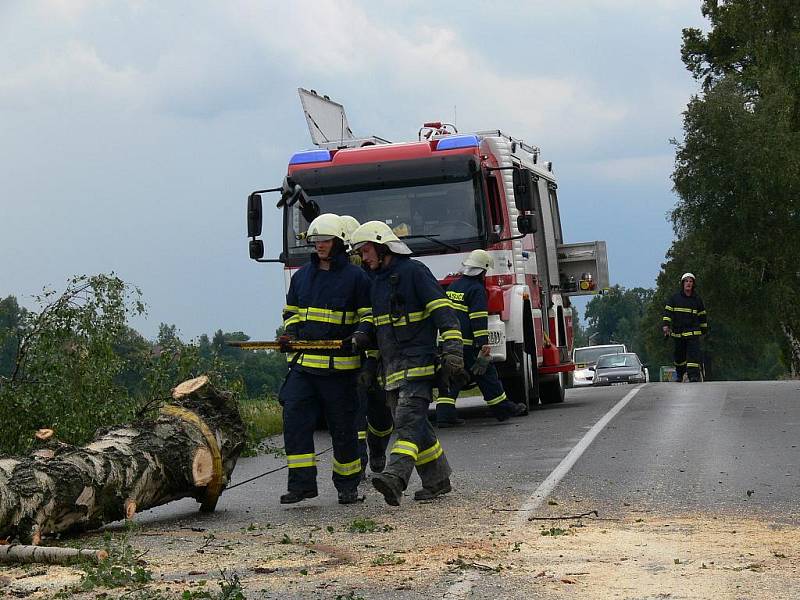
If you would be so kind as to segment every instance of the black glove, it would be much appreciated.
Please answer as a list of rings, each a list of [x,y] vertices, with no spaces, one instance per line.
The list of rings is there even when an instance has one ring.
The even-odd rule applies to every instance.
[[[277,341],[279,342],[279,348],[280,352],[286,353],[294,351],[289,346],[291,342],[295,341],[295,337],[287,334],[284,334],[279,337]]]
[[[356,331],[351,337],[344,340],[343,349],[352,353],[355,354],[365,350],[371,345],[371,339],[369,335],[360,331]]]
[[[444,389],[459,388],[468,383],[469,377],[464,368],[464,364],[463,357],[458,354],[453,354],[447,353],[442,356],[440,367],[440,377],[441,385]]]
[[[478,376],[485,374],[491,362],[491,359],[489,355],[479,354],[476,359],[471,369],[472,374]]]
[[[376,374],[373,368],[369,366],[364,366],[359,372],[357,376],[357,386],[365,391],[374,387],[376,382]]]

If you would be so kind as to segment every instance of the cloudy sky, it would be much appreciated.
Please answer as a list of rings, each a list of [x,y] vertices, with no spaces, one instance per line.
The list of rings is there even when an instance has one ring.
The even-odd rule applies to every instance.
[[[699,0],[531,0],[526,2],[400,1],[298,1],[0,0],[0,298],[13,293],[24,303],[45,285],[61,288],[70,275],[112,272],[142,289],[150,314],[133,325],[148,337],[155,337],[160,322],[176,324],[185,340],[213,330],[244,331],[255,338],[271,337],[278,323],[284,288],[280,266],[255,264],[246,257],[245,198],[251,190],[280,184],[290,154],[311,145],[295,89],[311,87],[344,103],[354,132],[398,141],[412,139],[423,121],[456,119],[460,131],[498,128],[539,147],[558,175],[565,241],[608,240],[611,281],[629,287],[652,286],[673,234],[665,215],[675,202],[670,181],[674,153],[668,139],[682,137],[681,113],[697,86],[680,62],[681,28],[703,25]],[[280,237],[277,209],[264,226],[269,255],[277,253]]]

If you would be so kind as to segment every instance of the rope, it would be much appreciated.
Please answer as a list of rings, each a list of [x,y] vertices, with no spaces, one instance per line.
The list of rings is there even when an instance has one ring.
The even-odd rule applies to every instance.
[[[229,490],[253,481],[260,478],[265,476],[279,471],[288,468],[288,465],[283,465],[283,466],[276,468],[233,485],[227,487],[226,490]],[[334,448],[332,446],[315,454],[319,456],[328,452]]]

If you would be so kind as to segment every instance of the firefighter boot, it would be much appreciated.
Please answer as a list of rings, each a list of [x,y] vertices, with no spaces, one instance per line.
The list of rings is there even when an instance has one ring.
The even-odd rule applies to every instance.
[[[379,473],[383,471],[385,467],[386,463],[386,457],[384,453],[379,454],[370,454],[369,459],[370,470],[374,473]]]
[[[414,501],[426,501],[431,500],[441,495],[448,493],[453,490],[452,489],[449,477],[436,486],[429,488],[424,487],[414,493]]]
[[[303,500],[313,498],[318,496],[318,491],[314,488],[313,490],[297,491],[289,491],[285,494],[281,495],[280,500],[280,504],[292,504],[297,503]]]
[[[358,503],[364,499],[359,497],[357,488],[350,490],[340,490],[338,493],[338,504],[351,504]]]
[[[399,506],[402,496],[403,484],[400,478],[394,475],[387,473],[377,473],[372,478],[372,484],[375,489],[383,495],[387,504],[394,506]]]

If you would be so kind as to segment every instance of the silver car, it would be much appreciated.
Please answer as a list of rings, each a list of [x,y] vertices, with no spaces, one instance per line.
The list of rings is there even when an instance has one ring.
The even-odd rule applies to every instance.
[[[635,353],[620,353],[622,354],[604,355],[599,357],[596,364],[593,368],[594,374],[593,386],[601,386],[632,383],[634,384],[646,382],[648,378],[644,367],[638,357]]]

